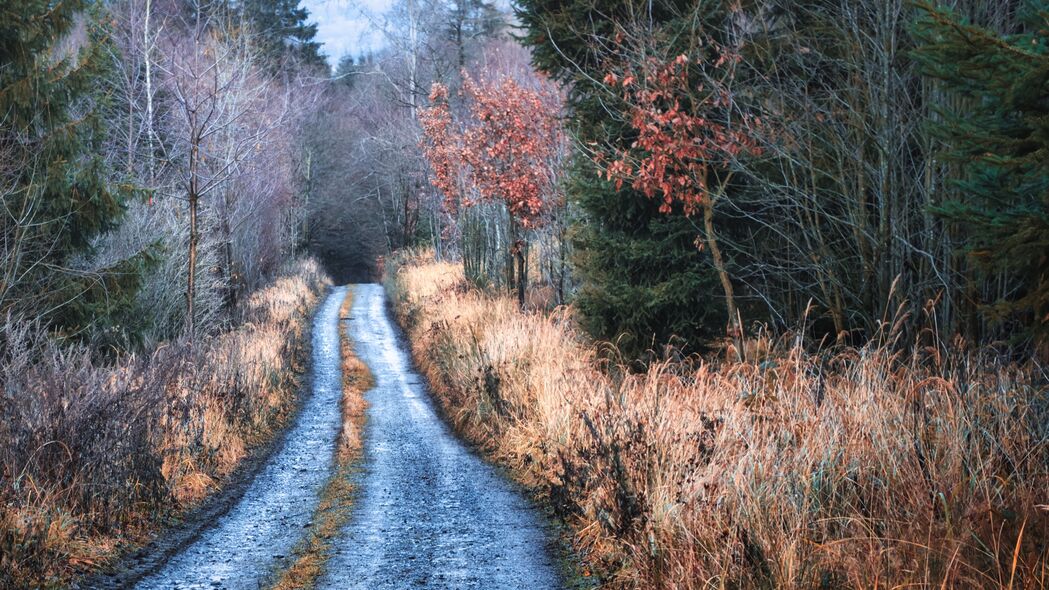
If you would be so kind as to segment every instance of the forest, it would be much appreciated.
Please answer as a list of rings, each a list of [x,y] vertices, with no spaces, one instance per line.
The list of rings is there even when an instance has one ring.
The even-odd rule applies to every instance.
[[[498,465],[553,518],[569,563],[559,586],[577,588],[1049,588],[1049,0],[391,0],[382,11],[346,4],[384,42],[340,56],[327,55],[309,11],[299,0],[11,0],[0,5],[0,329],[0,588],[84,587],[231,486],[298,421],[315,373],[317,318],[334,285],[379,283],[441,419],[485,461]],[[325,588],[325,565],[354,517],[354,472],[374,462],[365,390],[383,389],[368,373],[368,344],[341,333],[343,430],[328,485],[338,521],[298,545],[298,564],[249,587]],[[337,325],[361,316],[349,289]]]

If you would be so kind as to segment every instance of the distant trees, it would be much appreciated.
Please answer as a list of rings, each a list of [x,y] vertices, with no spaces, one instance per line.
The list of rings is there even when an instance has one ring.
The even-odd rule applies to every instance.
[[[328,260],[342,277],[360,280],[376,275],[375,259],[404,246],[428,246],[440,257],[459,256],[461,243],[478,244],[469,251],[484,269],[480,274],[501,283],[505,278],[505,245],[508,219],[498,203],[483,203],[457,217],[442,194],[427,179],[428,165],[420,147],[424,135],[419,119],[434,81],[449,89],[448,114],[459,119],[466,111],[462,72],[476,72],[491,63],[527,73],[527,55],[517,46],[505,40],[504,14],[487,0],[399,0],[383,15],[369,15],[388,42],[383,50],[363,56],[344,57],[335,73],[339,83],[326,94],[325,120],[311,136],[319,194],[310,204],[310,245]]]
[[[263,59],[273,68],[280,68],[284,60],[290,59],[298,65],[321,70],[328,70],[320,50],[320,45],[315,39],[317,25],[308,23],[308,11],[300,5],[300,0],[252,0],[243,3],[244,16],[250,25],[255,35],[254,44],[258,49]]]

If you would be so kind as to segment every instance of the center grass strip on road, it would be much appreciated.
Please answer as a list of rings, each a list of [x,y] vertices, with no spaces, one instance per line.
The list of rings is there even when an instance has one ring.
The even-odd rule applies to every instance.
[[[361,440],[367,407],[363,394],[373,386],[374,380],[367,366],[356,356],[353,344],[345,327],[350,318],[354,294],[352,286],[347,292],[340,309],[339,328],[342,365],[342,427],[334,458],[335,465],[332,475],[321,490],[319,502],[311,520],[312,524],[307,535],[294,550],[294,561],[285,569],[277,573],[275,582],[270,586],[271,590],[284,590],[313,588],[322,573],[333,548],[333,541],[351,516],[355,487],[351,482],[351,476],[361,456],[362,446]]]

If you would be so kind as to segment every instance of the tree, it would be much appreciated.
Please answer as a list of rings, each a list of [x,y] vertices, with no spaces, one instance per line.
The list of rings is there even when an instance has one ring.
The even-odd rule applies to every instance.
[[[924,4],[915,32],[921,44],[916,54],[930,77],[942,81],[950,93],[968,98],[963,109],[949,108],[959,102],[948,102],[933,122],[933,129],[946,145],[944,156],[960,169],[960,175],[953,183],[951,197],[936,208],[936,212],[961,226],[966,237],[962,250],[987,277],[1003,272],[1007,281],[995,300],[985,302],[985,309],[996,321],[1009,321],[1023,332],[1045,338],[1049,332],[1049,104],[1045,99],[1049,86],[1049,1],[1031,0],[1024,3],[1019,15],[1021,31],[1005,35],[964,21],[951,11]]]
[[[467,62],[466,57],[467,45],[470,40],[493,36],[502,26],[502,17],[492,2],[483,0],[451,0],[447,22],[448,36],[455,47],[456,53],[457,66],[460,71],[466,68]]]
[[[79,1],[55,3],[45,0],[6,3],[0,10],[0,119],[0,156],[3,166],[3,201],[0,291],[0,313],[20,312],[47,320],[67,334],[80,334],[89,324],[101,322],[138,289],[138,260],[123,261],[109,267],[87,271],[74,264],[75,258],[89,252],[94,238],[114,226],[131,191],[118,191],[108,185],[98,110],[105,97],[96,94],[94,80],[102,75],[105,61],[102,43],[94,43],[86,28],[77,28],[76,23],[85,6]]]
[[[315,41],[318,26],[308,23],[309,12],[300,5],[300,0],[252,0],[244,3],[243,8],[245,16],[252,25],[262,57],[276,68],[289,57],[308,67],[327,69],[325,61],[320,52],[320,44]]]
[[[680,203],[686,216],[692,216],[698,208],[703,210],[703,241],[709,249],[724,292],[729,336],[739,339],[741,331],[733,287],[718,240],[714,222],[714,206],[723,197],[732,177],[730,164],[742,154],[760,152],[751,130],[761,119],[740,112],[732,97],[736,66],[741,59],[738,54],[709,38],[698,37],[693,40],[699,47],[696,59],[682,53],[670,59],[655,57],[651,47],[629,56],[604,77],[606,83],[621,90],[629,109],[628,119],[637,136],[630,149],[619,149],[608,164],[606,171],[609,180],[615,180],[618,191],[626,180],[648,198],[661,197],[660,213],[671,214],[675,203]]]
[[[722,336],[727,320],[723,305],[704,305],[719,297],[720,283],[707,249],[703,253],[695,247],[697,228],[678,203],[670,215],[659,211],[661,204],[626,183],[619,189],[604,176],[604,165],[592,158],[594,146],[628,149],[635,139],[621,95],[604,83],[617,29],[640,18],[656,27],[684,29],[694,21],[709,22],[722,18],[725,12],[720,1],[665,1],[521,0],[517,14],[525,28],[524,42],[532,47],[534,65],[568,86],[568,121],[578,145],[566,182],[567,197],[580,208],[579,222],[573,231],[575,253],[574,268],[582,284],[575,300],[587,330],[596,337],[614,341],[627,358],[640,358],[670,342],[688,351],[699,350],[707,340]]]
[[[175,39],[168,51],[167,68],[174,114],[172,118],[172,142],[182,161],[176,168],[188,208],[188,232],[186,279],[186,332],[192,339],[195,335],[198,258],[202,232],[200,216],[204,201],[214,192],[223,196],[217,206],[222,243],[223,273],[228,283],[233,279],[230,216],[234,197],[230,184],[252,152],[261,150],[263,140],[283,123],[283,113],[288,110],[288,96],[272,96],[270,77],[260,75],[253,59],[254,48],[249,37],[236,35],[222,29],[222,18],[200,12],[192,23],[189,35]],[[272,100],[278,100],[279,111],[257,121],[248,114],[264,112]],[[236,293],[231,283],[229,293]],[[227,304],[233,302],[227,294]]]
[[[469,192],[463,190],[463,181],[459,174],[462,166],[468,186],[475,191],[481,201],[503,203],[510,216],[508,259],[516,262],[516,269],[508,262],[508,284],[516,286],[519,304],[524,307],[527,284],[528,232],[541,224],[545,205],[554,189],[556,178],[556,163],[564,139],[557,115],[560,109],[559,96],[540,81],[539,88],[527,88],[507,75],[494,81],[483,79],[477,82],[464,74],[464,90],[469,108],[469,116],[461,132],[454,129],[447,101],[447,89],[441,84],[434,84],[431,94],[432,106],[421,113],[421,121],[428,144],[423,146],[433,174],[433,183],[445,196],[448,210],[456,211],[460,206],[471,206],[474,202]]]

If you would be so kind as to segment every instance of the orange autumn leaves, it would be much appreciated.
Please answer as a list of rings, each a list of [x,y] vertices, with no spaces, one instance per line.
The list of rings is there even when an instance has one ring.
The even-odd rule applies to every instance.
[[[739,155],[760,155],[761,150],[755,138],[761,119],[738,111],[731,90],[739,55],[723,50],[710,63],[695,63],[683,54],[667,62],[652,58],[614,68],[605,76],[604,83],[617,90],[627,105],[627,122],[636,136],[629,150],[614,150],[611,158],[601,158],[607,180],[615,182],[618,190],[626,183],[650,198],[661,197],[660,212],[669,213],[675,203],[680,203],[686,215],[692,215],[711,195],[711,169],[728,166]]]
[[[563,149],[564,135],[559,118],[561,103],[559,94],[542,81],[533,89],[506,75],[496,80],[475,80],[464,74],[463,92],[467,112],[456,122],[450,107],[448,88],[438,83],[433,85],[430,96],[431,106],[420,110],[419,119],[424,133],[423,152],[432,170],[431,181],[444,197],[447,209],[454,214],[462,206],[470,206],[479,200],[503,202],[514,219],[527,229],[541,225],[546,203],[554,191],[556,163]]]

